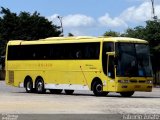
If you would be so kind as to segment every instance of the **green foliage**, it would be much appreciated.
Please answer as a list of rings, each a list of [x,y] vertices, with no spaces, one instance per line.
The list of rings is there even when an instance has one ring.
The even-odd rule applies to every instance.
[[[68,33],[69,38],[70,37],[75,36],[71,33]]]
[[[147,21],[146,30],[145,28],[146,34],[146,40],[148,40],[150,44],[151,47],[157,47],[155,46],[160,45],[160,22],[151,21]]]
[[[155,47],[154,46],[155,52],[156,50],[159,54],[160,52],[160,45],[159,45]]]
[[[111,31],[106,31],[103,36],[106,36],[117,37],[121,35],[117,32],[113,31],[109,30]]]
[[[0,32],[2,39],[6,40],[15,39],[32,40],[54,36],[59,36],[61,33],[58,28],[57,26],[53,25],[52,26],[52,22],[50,22],[44,17],[40,16],[40,14],[36,12],[35,12],[32,14],[25,12],[21,12],[18,16],[16,13],[12,13],[9,9],[2,8],[1,13],[3,15],[1,19],[0,20]]]
[[[133,28],[135,29],[128,28],[130,29],[127,29],[125,34],[122,35],[126,37],[131,37],[136,38],[143,39],[147,40],[152,48],[153,48],[159,44],[160,44],[160,22],[152,21],[148,21],[147,20],[146,25],[145,27],[140,26]]]
[[[2,7],[0,13],[3,16],[1,17],[0,18],[0,50],[2,50],[0,53],[0,55],[4,55],[4,48],[9,40],[14,40],[18,39],[25,40],[36,40],[48,37],[59,36],[60,36],[61,32],[58,27],[52,24],[52,22],[48,21],[49,20],[42,16],[41,17],[39,13],[35,12],[32,14],[31,14],[27,12],[20,12],[20,13],[18,16],[16,13],[12,13],[9,9],[6,9]]]
[[[136,38],[143,39],[145,38],[145,28],[141,26],[138,26],[133,29],[129,28],[125,31],[127,32],[123,34],[123,36],[128,37]],[[122,36],[122,35],[121,34],[121,36]]]

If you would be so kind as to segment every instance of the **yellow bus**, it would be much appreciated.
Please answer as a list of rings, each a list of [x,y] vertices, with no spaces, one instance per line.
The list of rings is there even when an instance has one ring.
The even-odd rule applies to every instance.
[[[6,61],[5,59],[6,67],[6,83],[18,87],[24,87],[28,93],[34,92],[41,93],[45,93],[48,89],[51,93],[60,94],[64,90],[66,94],[73,94],[74,90],[89,90],[93,91],[94,95],[99,96],[104,96],[111,92],[115,92],[120,93],[121,96],[125,97],[129,97],[133,95],[135,91],[144,91],[148,92],[152,91],[152,81],[153,81],[149,50],[148,41],[138,39],[121,37],[98,37],[82,36],[80,37],[54,37],[32,41],[28,41],[18,40],[9,41],[6,48]]]

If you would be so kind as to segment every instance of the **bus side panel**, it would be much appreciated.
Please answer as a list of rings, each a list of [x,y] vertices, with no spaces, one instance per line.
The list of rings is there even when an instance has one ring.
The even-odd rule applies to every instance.
[[[96,77],[100,77],[100,74],[98,76],[98,72],[101,73],[102,75],[102,72],[100,72],[99,64],[96,63],[100,63],[98,61],[82,60],[67,60],[69,61],[65,60],[67,61],[53,61],[53,66],[55,67],[51,70],[49,71],[48,69],[46,76],[46,83],[49,84],[64,84],[77,85],[88,86],[89,89],[91,84],[91,83],[94,78]]]
[[[87,86],[90,90],[91,86],[92,80],[97,77],[98,78],[102,81],[102,83],[108,84],[107,81],[107,77],[103,74],[100,60],[47,60],[43,61],[39,60],[40,61],[8,61],[8,68],[6,76],[7,83],[16,86],[20,86],[21,83],[22,85],[26,76],[30,76],[32,79],[34,83],[36,79],[39,76],[43,78],[45,84],[59,84],[64,85],[62,84],[72,85],[76,85]],[[104,91],[106,91],[108,90],[107,85],[104,85]],[[13,76],[13,80],[12,78]]]

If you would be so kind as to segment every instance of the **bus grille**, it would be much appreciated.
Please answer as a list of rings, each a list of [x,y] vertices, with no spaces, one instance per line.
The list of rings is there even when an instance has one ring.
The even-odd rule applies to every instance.
[[[137,80],[130,80],[131,83],[137,83]]]
[[[139,83],[145,83],[147,81],[143,80],[139,80]]]
[[[14,83],[14,71],[9,71],[9,83],[12,84]]]

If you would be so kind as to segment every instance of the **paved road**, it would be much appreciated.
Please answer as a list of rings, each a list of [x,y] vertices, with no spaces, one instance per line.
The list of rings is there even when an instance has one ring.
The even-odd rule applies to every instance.
[[[95,97],[92,92],[88,91],[75,91],[74,95],[66,95],[63,93],[59,95],[51,94],[49,92],[45,94],[33,94],[25,93],[25,90],[21,88],[17,88],[10,86],[5,85],[4,81],[0,81],[0,113],[4,113],[25,114],[54,114],[58,113],[63,114],[69,113],[88,114],[138,114],[160,114],[160,88],[155,88],[154,87],[153,92],[136,92],[131,98],[127,98],[119,97],[121,96],[117,93],[111,93],[106,97]]]

